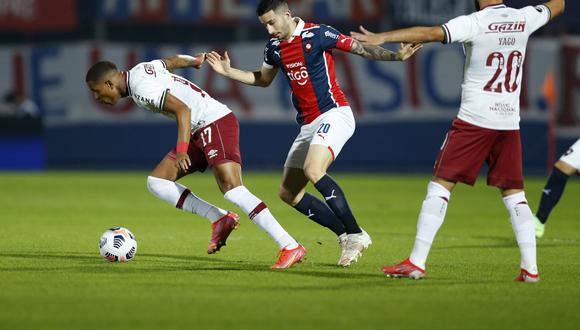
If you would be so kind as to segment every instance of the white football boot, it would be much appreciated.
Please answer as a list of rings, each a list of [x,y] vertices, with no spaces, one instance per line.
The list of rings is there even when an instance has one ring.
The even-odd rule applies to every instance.
[[[339,266],[347,267],[358,260],[362,256],[362,252],[368,248],[372,243],[371,237],[368,234],[368,233],[361,228],[362,232],[357,234],[350,234],[346,235],[346,242],[345,246],[342,250],[342,254],[338,263]],[[343,246],[339,236],[339,243]]]
[[[341,259],[344,254],[347,247],[348,238],[346,233],[344,233],[337,237],[341,252]]]

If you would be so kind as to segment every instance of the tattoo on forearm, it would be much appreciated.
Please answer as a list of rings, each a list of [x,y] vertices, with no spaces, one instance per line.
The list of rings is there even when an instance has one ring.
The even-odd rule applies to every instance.
[[[397,60],[397,54],[379,46],[369,45],[363,45],[359,42],[355,42],[351,51],[353,53],[369,59],[375,60],[392,61]]]

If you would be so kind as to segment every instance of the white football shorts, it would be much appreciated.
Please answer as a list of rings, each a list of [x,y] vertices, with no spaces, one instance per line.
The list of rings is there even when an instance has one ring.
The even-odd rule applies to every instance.
[[[579,139],[561,156],[560,160],[566,163],[580,171],[580,139]]]
[[[285,163],[285,167],[302,169],[310,146],[314,144],[327,146],[335,160],[345,144],[354,133],[355,129],[355,121],[354,116],[350,107],[346,106],[332,109],[322,114],[311,123],[302,126],[298,135],[294,141],[287,156]]]

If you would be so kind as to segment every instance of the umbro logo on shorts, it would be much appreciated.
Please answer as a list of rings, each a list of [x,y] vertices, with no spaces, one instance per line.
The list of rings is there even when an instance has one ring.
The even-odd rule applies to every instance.
[[[208,154],[207,153],[209,159],[213,158],[218,155],[219,151],[217,150],[213,149],[209,151]]]

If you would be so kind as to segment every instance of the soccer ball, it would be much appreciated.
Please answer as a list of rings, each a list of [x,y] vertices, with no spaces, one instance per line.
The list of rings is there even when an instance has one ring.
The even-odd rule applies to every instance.
[[[104,232],[100,239],[99,246],[100,255],[112,262],[127,262],[133,259],[136,253],[137,247],[137,243],[135,237],[127,228],[121,227],[115,227]]]

